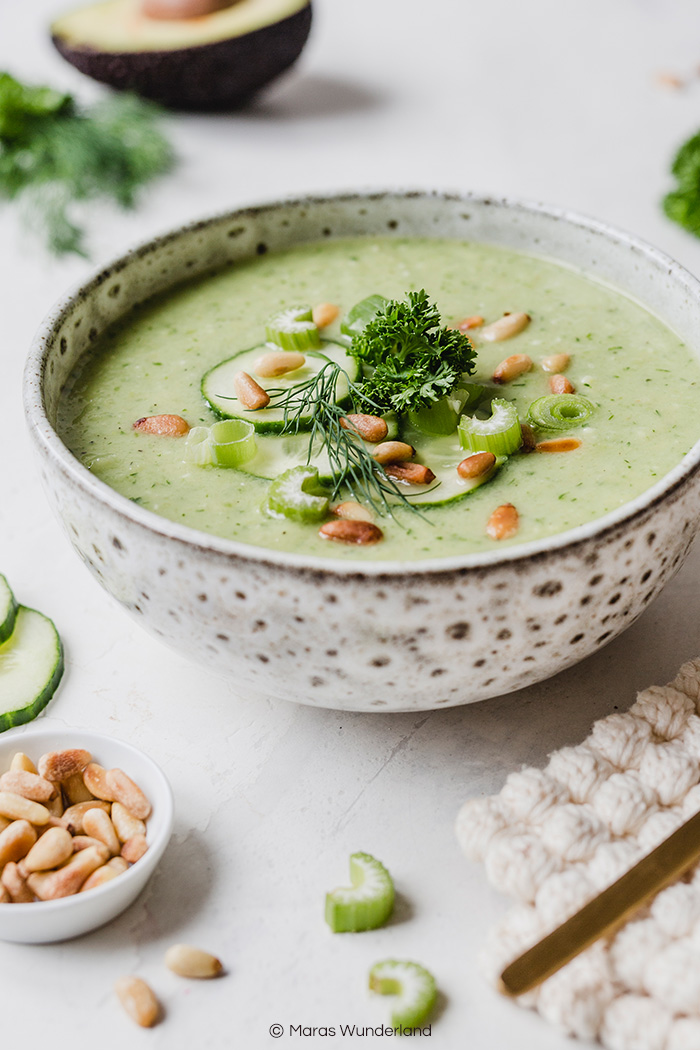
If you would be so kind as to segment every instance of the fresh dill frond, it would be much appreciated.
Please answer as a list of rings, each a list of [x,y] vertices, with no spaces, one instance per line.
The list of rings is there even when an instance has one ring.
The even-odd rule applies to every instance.
[[[406,301],[389,301],[352,341],[348,352],[360,361],[367,373],[362,388],[362,397],[375,403],[382,411],[393,410],[402,413],[428,406],[451,392],[464,376],[474,371],[475,352],[469,339],[459,331],[440,326],[440,315],[436,305],[430,303],[425,290],[409,292]]]
[[[50,250],[58,255],[71,252],[85,256],[84,233],[74,214],[75,203],[108,198],[124,208],[133,207],[139,190],[145,183],[170,169],[174,161],[173,150],[158,128],[159,112],[156,107],[133,96],[123,94],[111,96],[87,109],[82,109],[72,97],[49,88],[24,85],[7,73],[0,73],[0,198],[19,202],[28,225],[45,236]]]

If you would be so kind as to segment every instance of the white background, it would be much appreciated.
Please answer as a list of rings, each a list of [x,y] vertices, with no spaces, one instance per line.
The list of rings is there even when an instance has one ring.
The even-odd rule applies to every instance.
[[[452,831],[455,813],[465,797],[498,790],[508,771],[586,735],[592,719],[630,705],[638,688],[668,680],[682,661],[700,653],[700,552],[698,548],[660,598],[623,637],[577,667],[542,685],[468,708],[406,716],[352,715],[247,701],[228,683],[181,659],[142,632],[87,574],[49,513],[30,452],[20,405],[21,370],[31,335],[53,300],[90,269],[82,260],[53,261],[20,229],[14,210],[0,205],[0,563],[21,601],[53,616],[66,643],[68,672],[49,713],[67,724],[111,732],[140,746],[161,763],[175,786],[177,829],[157,875],[140,901],[110,927],[63,946],[0,946],[2,1044],[121,1050],[125,1042],[178,1049],[353,1046],[354,1039],[268,1037],[269,1025],[375,1024],[388,1017],[387,1003],[371,1003],[365,987],[368,966],[386,956],[418,959],[434,971],[444,998],[428,1045],[445,1050],[561,1050],[569,1043],[537,1017],[496,997],[477,974],[476,951],[505,903],[488,888],[483,871],[461,858]],[[700,41],[694,0],[528,0],[351,0],[315,0],[317,16],[310,42],[296,70],[247,112],[232,116],[171,118],[168,128],[180,155],[179,170],[145,194],[137,214],[91,211],[92,265],[108,260],[138,240],[190,219],[231,206],[308,190],[397,185],[449,188],[528,197],[595,215],[646,237],[700,273],[700,242],[669,224],[659,208],[675,146],[700,127]],[[395,920],[383,932],[333,937],[322,922],[323,891],[346,880],[348,854],[361,848],[380,856],[394,874],[401,897]],[[101,90],[62,63],[47,40],[47,23],[62,6],[55,0],[0,0],[0,67],[95,98]],[[163,997],[168,1019],[151,1033],[139,1032],[123,1015],[111,991],[114,978],[132,971],[146,977]],[[161,965],[164,948],[178,939],[208,947],[224,958],[229,976],[203,985],[179,980]],[[659,71],[689,79],[681,92],[659,86]]]

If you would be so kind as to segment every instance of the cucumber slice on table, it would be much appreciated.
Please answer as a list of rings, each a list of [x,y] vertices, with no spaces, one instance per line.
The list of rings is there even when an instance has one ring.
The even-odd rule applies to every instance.
[[[350,856],[350,868],[351,886],[334,890],[326,895],[325,919],[333,932],[358,932],[383,926],[393,911],[395,894],[393,880],[383,864],[367,853],[359,852]]]
[[[478,478],[464,479],[459,476],[456,468],[470,453],[462,447],[458,431],[442,436],[432,435],[428,438],[418,430],[406,424],[402,429],[401,439],[415,447],[418,451],[415,461],[425,463],[437,477],[428,485],[404,485],[398,482],[401,492],[412,505],[426,508],[438,506],[460,500],[491,479],[498,470],[507,460],[506,456],[497,457],[493,468]]]
[[[420,1026],[427,1019],[434,1007],[437,996],[435,980],[428,970],[414,962],[389,959],[376,964],[371,970],[369,976],[369,986],[371,990],[383,995],[396,996],[391,1016],[392,1024],[398,1028],[412,1028]]]
[[[63,673],[64,661],[62,644],[52,621],[37,611],[20,606],[17,612],[14,629],[10,637],[0,645],[0,731],[31,721],[46,705],[54,694]]]
[[[15,624],[18,606],[13,593],[5,577],[0,574],[0,644],[5,641],[11,636]]]
[[[201,384],[202,394],[214,413],[223,418],[241,418],[253,424],[258,434],[280,433],[284,426],[284,408],[275,408],[275,395],[267,407],[252,411],[244,409],[236,397],[233,381],[236,374],[241,371],[249,373],[262,388],[282,390],[286,393],[312,379],[330,359],[343,369],[336,386],[335,395],[336,403],[343,405],[348,397],[348,381],[355,382],[359,378],[360,364],[348,354],[346,348],[326,340],[319,351],[307,351],[305,363],[301,368],[281,376],[262,378],[255,373],[255,365],[263,355],[270,352],[271,346],[264,344],[244,351],[220,363],[204,375]],[[300,429],[309,429],[313,420],[310,414],[300,420]]]

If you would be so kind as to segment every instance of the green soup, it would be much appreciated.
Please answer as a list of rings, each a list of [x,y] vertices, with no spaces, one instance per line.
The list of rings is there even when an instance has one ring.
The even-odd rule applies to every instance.
[[[444,239],[332,239],[253,259],[187,285],[138,308],[105,335],[63,392],[57,425],[64,442],[93,473],[114,489],[163,517],[215,535],[275,549],[343,559],[406,561],[485,551],[552,536],[613,511],[650,487],[675,465],[700,437],[700,414],[697,410],[700,364],[678,337],[653,315],[622,294],[553,262],[483,245]],[[238,470],[195,466],[187,460],[184,440],[143,434],[131,428],[137,418],[162,413],[180,414],[192,425],[211,425],[215,418],[200,394],[200,378],[218,362],[263,341],[265,319],[287,304],[336,302],[343,312],[373,292],[402,300],[408,290],[425,287],[447,322],[474,314],[493,321],[507,311],[529,313],[532,323],[513,339],[488,344],[473,333],[478,356],[473,382],[488,381],[498,363],[511,354],[529,354],[536,367],[501,387],[500,396],[516,403],[522,420],[533,400],[549,393],[548,377],[539,365],[543,358],[562,351],[572,356],[566,372],[578,392],[596,405],[589,422],[565,435],[580,439],[580,448],[564,453],[513,454],[492,480],[452,503],[423,509],[421,515],[404,510],[377,519],[385,538],[374,546],[347,546],[320,538],[317,526],[269,517],[262,508],[270,483]],[[516,505],[521,523],[514,538],[494,542],[485,531],[493,509],[507,502]],[[338,331],[337,322],[323,334],[332,340]],[[430,441],[427,437],[422,459],[429,464]]]

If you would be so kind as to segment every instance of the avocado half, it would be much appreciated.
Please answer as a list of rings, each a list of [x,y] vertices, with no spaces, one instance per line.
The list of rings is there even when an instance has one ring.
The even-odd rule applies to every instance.
[[[208,111],[238,108],[296,61],[309,35],[312,17],[310,0],[238,0],[234,5],[197,18],[167,20],[147,18],[142,12],[140,0],[107,0],[67,13],[51,26],[52,41],[63,57],[84,74],[120,90],[130,90],[170,108]]]

